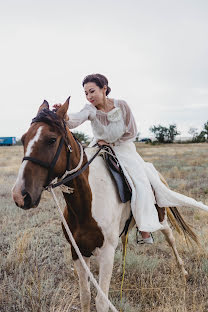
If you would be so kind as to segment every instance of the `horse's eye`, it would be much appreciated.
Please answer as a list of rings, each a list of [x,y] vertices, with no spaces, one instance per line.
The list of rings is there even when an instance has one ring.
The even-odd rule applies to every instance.
[[[48,145],[51,145],[55,143],[56,142],[56,138],[50,138],[48,141]]]

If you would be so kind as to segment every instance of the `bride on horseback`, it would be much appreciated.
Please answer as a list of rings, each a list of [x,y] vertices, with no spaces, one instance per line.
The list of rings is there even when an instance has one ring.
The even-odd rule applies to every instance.
[[[118,159],[124,173],[132,189],[131,205],[131,209],[138,228],[143,238],[142,243],[153,243],[152,237],[149,233],[163,228],[163,225],[160,223],[155,203],[160,207],[177,207],[181,206],[196,207],[208,211],[208,206],[191,198],[175,192],[171,190],[161,182],[159,174],[153,165],[144,161],[137,152],[134,143],[137,133],[137,126],[133,115],[127,103],[123,100],[111,99],[107,97],[111,90],[108,85],[108,81],[106,77],[100,74],[93,74],[85,77],[82,84],[85,92],[86,98],[90,104],[86,104],[80,112],[68,115],[68,119],[67,123],[70,129],[75,128],[90,119],[94,138],[89,147],[93,147],[96,143],[99,145],[110,145],[113,149]],[[57,104],[53,106],[58,109],[61,104]]]

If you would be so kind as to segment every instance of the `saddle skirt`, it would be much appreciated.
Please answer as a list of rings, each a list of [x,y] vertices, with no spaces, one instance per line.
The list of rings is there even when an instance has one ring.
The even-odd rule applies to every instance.
[[[102,158],[103,157],[110,172],[116,185],[120,199],[124,203],[131,200],[132,192],[131,188],[125,176],[117,158],[113,150],[110,146],[105,145],[104,147],[103,145],[103,153],[101,153]]]

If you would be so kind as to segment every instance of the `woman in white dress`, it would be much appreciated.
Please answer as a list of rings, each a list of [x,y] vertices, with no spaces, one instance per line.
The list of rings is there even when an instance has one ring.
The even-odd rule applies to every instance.
[[[162,228],[155,205],[156,202],[159,207],[166,207],[183,206],[196,207],[208,211],[208,207],[202,203],[183,195],[170,190],[162,183],[156,170],[152,164],[144,161],[137,152],[133,142],[137,134],[137,129],[134,117],[129,107],[125,101],[112,99],[107,97],[111,90],[108,85],[108,81],[106,77],[100,74],[93,74],[85,77],[83,81],[83,85],[86,97],[90,104],[86,104],[80,112],[73,114],[69,114],[68,126],[71,129],[75,128],[90,119],[94,138],[90,145],[93,146],[96,142],[100,145],[106,144],[112,147],[118,159],[132,189],[131,207],[134,218],[143,238],[143,243],[153,243],[152,238],[149,233]],[[59,105],[54,106],[59,108]]]

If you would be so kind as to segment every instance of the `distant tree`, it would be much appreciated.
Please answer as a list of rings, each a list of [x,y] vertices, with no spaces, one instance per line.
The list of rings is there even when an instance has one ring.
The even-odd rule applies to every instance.
[[[193,127],[191,127],[188,132],[191,136],[192,134],[192,142],[197,142],[198,133],[198,129]]]
[[[90,140],[90,137],[84,133],[83,132],[73,131],[73,133],[78,140],[82,143],[85,144],[89,144]]]
[[[174,140],[176,135],[180,134],[180,132],[178,132],[177,127],[175,124],[169,125],[169,128],[168,128],[161,125],[151,127],[149,130],[152,132],[159,143],[173,143]]]
[[[205,131],[201,131],[200,133],[196,138],[196,142],[205,142],[206,141],[205,134],[206,136],[206,132]]]
[[[154,135],[158,142],[162,143],[166,143],[165,142],[167,138],[168,132],[168,128],[161,126],[163,125],[157,125],[159,126],[154,126],[149,129]]]
[[[138,132],[136,137],[135,142],[139,142],[140,132]]]
[[[196,143],[205,142],[206,140],[206,138],[208,134],[208,121],[205,125],[204,123],[204,129],[206,130],[203,130],[199,133],[198,134],[197,128],[190,128],[188,132],[188,133],[192,135],[192,142]],[[206,129],[207,126],[207,131]]]
[[[208,120],[204,125],[203,131],[207,141],[208,141]]]
[[[176,124],[171,124],[173,125],[169,125],[168,132],[168,141],[169,143],[173,143],[176,135],[179,135],[180,133],[177,129],[177,128]]]

